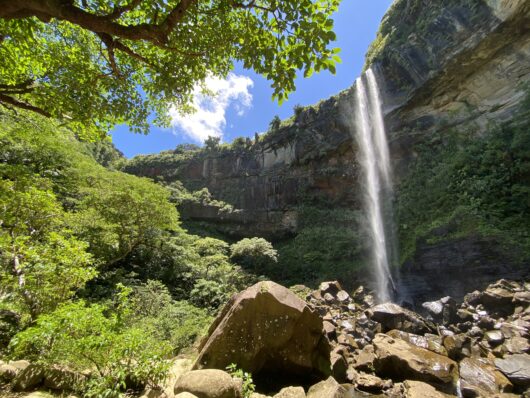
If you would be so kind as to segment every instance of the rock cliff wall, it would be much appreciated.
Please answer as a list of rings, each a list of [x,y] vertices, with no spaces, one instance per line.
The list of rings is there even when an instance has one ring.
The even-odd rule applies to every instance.
[[[408,178],[410,165],[420,156],[416,148],[428,137],[454,132],[480,137],[496,126],[506,122],[530,125],[524,103],[530,78],[530,3],[526,0],[396,0],[384,19],[379,32],[367,55],[367,66],[374,69],[383,89],[385,119],[390,140],[390,150],[398,185]],[[301,230],[300,207],[309,203],[331,208],[358,209],[361,190],[353,131],[354,87],[311,107],[305,108],[243,150],[229,150],[195,156],[171,168],[136,167],[132,173],[149,176],[163,176],[166,181],[181,180],[188,189],[207,187],[214,197],[233,205],[238,211],[224,212],[214,206],[189,203],[180,208],[183,218],[204,222],[234,237],[261,236],[274,240],[296,235]],[[439,268],[450,265],[453,272],[463,277],[469,267],[475,267],[471,275],[488,275],[474,280],[476,289],[510,270],[522,271],[514,263],[522,264],[508,256],[500,243],[487,237],[471,234],[437,242],[418,241],[414,252],[406,256],[401,279],[409,292],[426,300],[443,293],[435,290],[429,295],[430,278],[439,278]],[[468,277],[453,285],[454,294],[458,296],[469,290]]]

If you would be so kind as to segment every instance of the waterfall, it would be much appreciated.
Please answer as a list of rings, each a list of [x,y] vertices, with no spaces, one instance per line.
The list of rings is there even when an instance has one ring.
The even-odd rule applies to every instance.
[[[385,225],[384,214],[388,196],[392,191],[392,183],[389,153],[382,111],[382,104],[376,78],[373,72],[370,68],[366,73],[366,78],[368,85],[368,91],[362,76],[356,80],[356,138],[360,151],[360,161],[364,182],[364,207],[367,214],[371,243],[373,267],[375,272],[377,298],[381,303],[391,300],[390,289],[394,289],[389,264],[389,247],[391,246],[387,240],[390,231]]]

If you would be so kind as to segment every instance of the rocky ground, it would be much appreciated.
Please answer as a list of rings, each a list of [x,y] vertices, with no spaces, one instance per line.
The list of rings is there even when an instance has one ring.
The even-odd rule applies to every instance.
[[[374,304],[374,296],[361,287],[351,294],[342,289],[338,282],[324,282],[316,292],[300,286],[290,290],[271,282],[261,282],[233,297],[212,325],[206,339],[200,344],[198,357],[193,361],[188,358],[177,358],[164,388],[144,391],[144,398],[172,397],[185,398],[235,398],[243,396],[243,381],[223,371],[231,362],[253,373],[258,392],[251,393],[246,390],[246,398],[337,398],[358,397],[433,398],[454,396],[465,397],[530,397],[530,357],[529,353],[530,299],[530,284],[501,280],[482,291],[468,294],[461,304],[449,297],[426,303],[416,312],[392,303]],[[46,371],[24,361],[0,364],[0,379],[8,383],[4,396],[16,396],[10,391],[27,391],[43,387],[55,391],[68,391],[68,380],[76,376],[64,371]]]
[[[517,396],[524,393],[530,385],[530,362],[528,336],[530,313],[530,284],[503,280],[491,285],[485,291],[469,293],[460,305],[450,297],[422,304],[424,316],[391,303],[373,305],[373,297],[360,288],[350,296],[336,283],[323,283],[318,290],[308,295],[308,301],[323,315],[325,331],[332,345],[331,360],[333,375],[338,381],[354,384],[357,390],[393,397],[418,397],[454,395],[469,397]]]

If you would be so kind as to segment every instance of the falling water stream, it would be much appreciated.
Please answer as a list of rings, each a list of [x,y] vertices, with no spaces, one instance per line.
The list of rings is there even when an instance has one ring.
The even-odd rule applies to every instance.
[[[364,206],[367,214],[376,284],[376,293],[379,302],[386,302],[391,300],[391,292],[394,288],[389,266],[389,258],[388,249],[390,245],[387,240],[388,234],[384,219],[386,196],[392,193],[392,185],[389,152],[382,111],[382,104],[375,75],[370,68],[366,73],[366,78],[368,89],[362,76],[356,80],[356,137],[360,150],[360,161],[364,179],[365,192],[364,199]]]

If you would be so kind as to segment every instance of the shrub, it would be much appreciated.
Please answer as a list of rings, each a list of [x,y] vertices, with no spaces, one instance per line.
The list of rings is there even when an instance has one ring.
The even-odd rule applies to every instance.
[[[253,394],[255,390],[255,385],[254,385],[251,373],[243,371],[243,370],[237,367],[237,365],[233,363],[226,367],[227,372],[231,374],[233,377],[238,378],[242,380],[242,388],[243,398],[250,398]]]
[[[208,327],[212,320],[206,310],[194,306],[184,301],[174,301],[171,296],[166,286],[159,282],[150,280],[146,284],[134,287],[132,298],[132,308],[134,319],[133,323],[137,323],[143,325],[148,329],[152,330],[158,340],[169,342],[173,350],[173,354],[177,354],[183,349],[190,346],[200,337],[206,332]]]
[[[43,364],[64,366],[74,371],[83,372],[90,368],[92,374],[76,388],[87,397],[118,397],[127,387],[156,386],[165,378],[170,363],[165,361],[170,351],[170,345],[153,337],[151,330],[128,325],[124,321],[127,315],[127,305],[118,306],[118,311],[113,311],[107,306],[99,304],[87,305],[83,300],[62,305],[52,313],[39,316],[35,325],[16,335],[10,343],[14,356],[26,358]]]
[[[204,142],[205,149],[211,152],[215,152],[219,151],[221,138],[219,137],[209,136]]]
[[[271,243],[262,238],[253,237],[255,238],[245,238],[230,246],[232,260],[241,265],[247,267],[253,267],[254,271],[257,272],[265,267],[278,261],[277,251],[273,247]]]
[[[530,185],[529,181],[530,161],[530,141],[528,133],[529,123],[524,118],[518,120],[519,126],[509,125],[494,127],[481,136],[468,136],[455,132],[434,133],[427,137],[414,148],[418,155],[407,174],[398,187],[397,211],[402,262],[416,251],[416,242],[420,239],[430,238],[431,231],[440,226],[450,226],[450,232],[436,239],[444,239],[473,234],[492,237],[510,247],[510,253],[521,253],[526,256],[530,255],[530,233],[528,221],[530,214]]]
[[[280,128],[281,124],[281,120],[279,116],[277,115],[276,114],[269,124],[269,131],[276,131]]]
[[[301,114],[303,112],[304,108],[302,105],[298,104],[296,104],[293,108],[294,114],[297,119]]]

